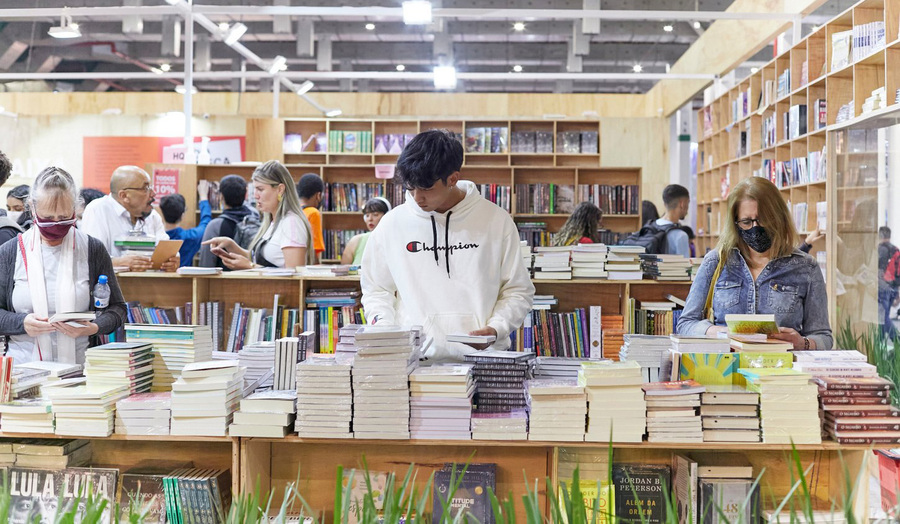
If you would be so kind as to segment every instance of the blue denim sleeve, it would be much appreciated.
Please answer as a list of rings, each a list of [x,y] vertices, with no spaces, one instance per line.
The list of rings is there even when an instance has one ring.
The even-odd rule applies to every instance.
[[[710,251],[705,257],[696,277],[693,282],[686,301],[686,305],[680,317],[677,327],[676,332],[683,335],[705,335],[707,330],[713,324],[706,319],[705,305],[713,274],[719,259],[717,251]]]
[[[826,285],[821,271],[815,262],[810,262],[812,266],[810,273],[807,296],[803,305],[803,323],[801,335],[805,336],[814,341],[817,349],[822,350],[830,350],[833,346],[833,336],[828,317]]]

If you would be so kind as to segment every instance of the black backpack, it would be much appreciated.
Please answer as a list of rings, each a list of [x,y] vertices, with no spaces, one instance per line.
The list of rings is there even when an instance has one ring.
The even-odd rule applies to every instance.
[[[684,230],[684,227],[678,224],[669,224],[660,226],[654,221],[649,221],[637,232],[633,233],[620,243],[621,245],[636,246],[641,246],[645,248],[645,252],[649,254],[665,254],[667,251],[667,235],[669,231],[675,228]]]

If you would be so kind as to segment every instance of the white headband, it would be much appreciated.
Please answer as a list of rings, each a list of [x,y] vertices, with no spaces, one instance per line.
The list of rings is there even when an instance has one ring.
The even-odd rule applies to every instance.
[[[387,208],[389,212],[392,208],[392,206],[390,203],[386,198],[382,197],[373,197],[373,199],[379,200],[384,202],[387,207]]]

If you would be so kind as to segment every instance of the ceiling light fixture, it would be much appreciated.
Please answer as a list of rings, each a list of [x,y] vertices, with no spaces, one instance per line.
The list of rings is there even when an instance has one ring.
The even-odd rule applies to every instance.
[[[640,73],[644,70],[643,69],[641,64],[635,64],[633,67],[633,72],[636,73]]]
[[[328,117],[336,117],[341,115],[343,110],[339,109],[332,109],[325,112],[325,116]]]
[[[159,69],[164,72],[169,72],[171,69],[171,65],[168,63],[164,63],[159,66]]]
[[[182,95],[186,93],[186,89],[184,85],[179,85],[175,87],[175,91],[180,94],[182,94]],[[192,94],[196,94],[198,93],[198,89],[194,86],[192,86],[191,93]]]
[[[396,64],[396,70],[399,72],[405,71],[406,67],[402,64],[398,64],[397,66]]]
[[[663,26],[663,30],[666,32],[671,32],[675,29],[674,28],[672,24],[667,24]]]
[[[297,88],[296,93],[298,96],[303,95],[308,92],[314,87],[314,83],[310,80],[305,81]]]
[[[453,66],[435,66],[433,70],[433,80],[435,89],[455,89],[457,85],[456,68]]]
[[[518,32],[521,32],[525,30],[526,26],[524,22],[515,22],[513,25],[513,29]]]
[[[78,24],[72,22],[72,16],[63,13],[60,18],[60,25],[58,26],[51,27],[48,32],[49,36],[60,39],[65,39],[78,38],[82,36]]]
[[[517,64],[513,66],[513,71],[517,73],[522,72],[523,69],[521,65]]]
[[[375,24],[373,23],[368,23],[365,25],[365,29],[371,31],[373,31],[375,28]]]
[[[225,44],[231,46],[237,43],[240,39],[248,30],[247,26],[242,23],[236,23],[230,27],[223,35],[223,40]]]
[[[154,73],[160,75],[161,75],[165,72],[162,69],[154,67],[151,67],[150,70]]]
[[[432,23],[432,5],[430,1],[424,0],[407,0],[402,3],[403,20],[406,25],[427,25]]]
[[[759,70],[759,68],[757,67],[751,67],[750,71],[752,75],[753,74],[756,74]]]
[[[218,24],[218,27],[221,32],[225,32],[228,30],[229,26],[230,25],[226,22],[222,22]]]
[[[693,28],[696,29],[701,29],[701,24],[699,21],[695,21],[694,23],[693,21]]]
[[[275,75],[279,72],[287,69],[286,59],[283,55],[278,55],[271,61],[268,70],[269,74]]]

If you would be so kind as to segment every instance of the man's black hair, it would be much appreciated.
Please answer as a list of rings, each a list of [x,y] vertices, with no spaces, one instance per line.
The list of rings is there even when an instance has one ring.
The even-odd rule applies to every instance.
[[[230,208],[240,208],[244,203],[246,199],[247,187],[247,181],[239,175],[231,174],[222,178],[219,183],[219,193],[221,194],[226,206]]]
[[[172,194],[162,197],[159,206],[164,218],[167,223],[174,224],[178,223],[181,219],[186,209],[186,205],[185,198],[179,194]]]
[[[7,156],[0,150],[0,186],[6,183],[10,176],[11,176],[12,166],[11,162]]]
[[[104,195],[101,191],[96,189],[90,188],[83,188],[80,192],[80,196],[83,202],[83,205],[86,206],[92,201],[103,197]]]
[[[12,197],[24,201],[26,200],[30,193],[30,186],[28,185],[22,184],[11,189],[7,194],[7,198]]]
[[[883,240],[890,240],[891,238],[892,232],[890,228],[886,226],[881,226],[878,231],[879,235],[879,237]]]
[[[303,199],[308,199],[314,196],[318,193],[323,193],[325,189],[323,181],[319,175],[312,173],[305,173],[299,180],[296,185],[298,196]]]
[[[430,188],[440,181],[446,184],[447,179],[455,172],[460,171],[463,161],[463,146],[449,130],[428,130],[418,134],[405,146],[400,155],[396,165],[396,172],[405,188]]]
[[[676,207],[681,199],[685,198],[690,199],[690,194],[687,188],[678,184],[671,184],[666,186],[663,192],[663,200],[667,209],[672,209]]]

